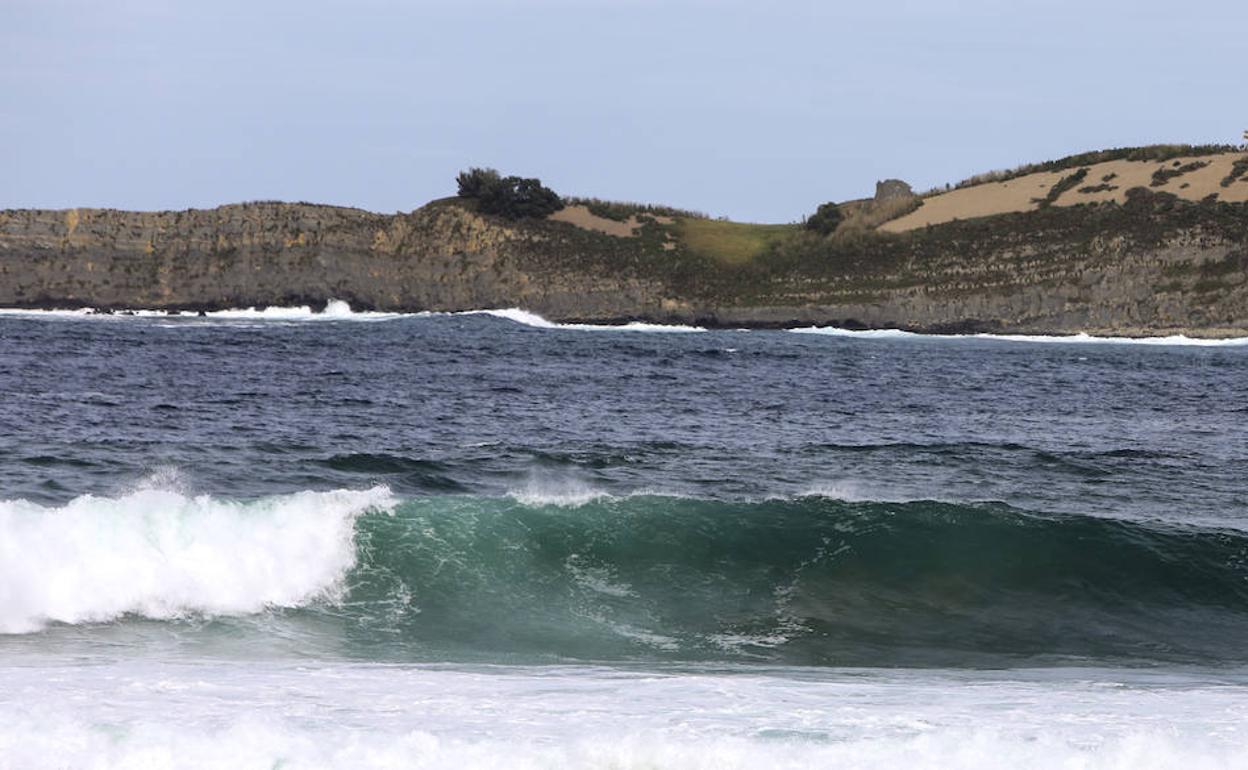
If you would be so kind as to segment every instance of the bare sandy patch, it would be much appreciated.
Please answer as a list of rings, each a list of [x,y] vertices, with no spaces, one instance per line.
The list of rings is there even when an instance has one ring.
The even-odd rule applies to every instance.
[[[1221,180],[1231,173],[1234,162],[1245,156],[1239,153],[1227,153],[1213,156],[1177,158],[1166,162],[1117,160],[1093,165],[1084,181],[1078,187],[1065,192],[1054,205],[1074,205],[1082,203],[1113,201],[1120,203],[1126,201],[1126,192],[1135,187],[1146,187],[1155,191],[1171,193],[1188,200],[1198,201],[1216,193],[1219,201],[1234,202],[1248,201],[1248,183],[1235,182],[1228,187],[1221,187]],[[1208,162],[1205,166],[1169,179],[1165,185],[1152,187],[1153,175],[1158,169],[1174,169],[1197,162]],[[1116,188],[1088,193],[1080,191],[1086,188],[1104,185]]]
[[[1137,187],[1146,187],[1155,191],[1171,193],[1188,200],[1199,201],[1215,193],[1224,202],[1248,202],[1248,182],[1237,181],[1224,188],[1220,183],[1231,172],[1234,161],[1247,157],[1244,153],[1235,152],[1215,155],[1174,158],[1165,162],[1117,160],[1088,165],[1088,174],[1077,186],[1063,193],[1052,205],[1065,206],[1106,201],[1125,202],[1127,190]],[[1073,168],[1055,172],[1039,172],[1003,182],[989,182],[927,197],[920,209],[879,226],[882,231],[900,232],[961,219],[971,219],[999,214],[1030,211],[1039,208],[1034,199],[1044,198],[1055,182],[1079,170]],[[1208,162],[1205,166],[1169,179],[1165,185],[1152,187],[1153,173],[1162,168],[1175,169],[1196,162]]]
[[[913,212],[882,224],[879,229],[890,232],[899,232],[960,219],[968,219],[999,214],[1035,210],[1037,206],[1033,199],[1043,199],[1055,183],[1070,172],[1039,172],[1007,181],[987,183],[939,194],[924,199],[922,206]]]
[[[584,205],[568,206],[549,216],[550,220],[565,222],[584,229],[603,233],[617,237],[637,237],[637,231],[642,225],[635,216],[630,216],[626,221],[618,221],[595,215]]]

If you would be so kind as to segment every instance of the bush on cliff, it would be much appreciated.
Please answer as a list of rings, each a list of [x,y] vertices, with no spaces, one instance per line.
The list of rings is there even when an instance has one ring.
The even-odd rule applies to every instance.
[[[459,197],[476,200],[479,212],[496,215],[511,219],[532,218],[543,218],[564,208],[564,201],[552,190],[542,185],[540,179],[512,176],[502,177],[495,169],[473,168],[459,174],[457,178]]]
[[[819,206],[815,213],[806,219],[802,225],[807,229],[823,235],[828,235],[834,232],[840,224],[844,216],[838,205],[833,202],[828,202]]]
[[[501,182],[500,174],[495,170],[488,168],[478,168],[474,167],[466,171],[462,171],[457,175],[458,197],[474,199],[479,198],[486,189],[496,186]]]

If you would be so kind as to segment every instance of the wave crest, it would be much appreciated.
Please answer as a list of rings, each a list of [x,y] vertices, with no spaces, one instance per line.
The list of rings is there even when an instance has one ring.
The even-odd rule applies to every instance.
[[[192,615],[244,615],[275,607],[295,607],[337,592],[345,575],[355,564],[354,522],[365,511],[392,508],[396,503],[385,486],[363,491],[302,492],[244,503],[188,494],[156,484],[147,484],[118,498],[82,496],[61,507],[46,507],[21,500],[0,502],[0,633],[24,633],[38,630],[50,622],[77,623],[106,621],[128,614],[161,619]]]

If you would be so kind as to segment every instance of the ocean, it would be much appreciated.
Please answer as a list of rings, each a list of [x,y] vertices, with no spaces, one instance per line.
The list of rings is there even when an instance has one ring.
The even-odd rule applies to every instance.
[[[556,325],[522,311],[404,315],[355,313],[336,302],[323,314],[296,308],[189,316],[0,313],[0,768],[537,768],[630,770],[750,768],[1245,768],[1248,756],[1248,340],[941,337],[818,329],[763,331]]]

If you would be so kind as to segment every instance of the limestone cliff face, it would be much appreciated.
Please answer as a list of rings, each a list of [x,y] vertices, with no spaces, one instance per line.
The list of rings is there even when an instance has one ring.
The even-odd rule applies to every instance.
[[[643,280],[563,269],[535,263],[531,258],[548,234],[489,221],[458,206],[432,206],[407,214],[387,216],[352,209],[302,204],[259,203],[224,206],[217,209],[151,213],[93,209],[0,211],[0,306],[131,308],[214,308],[324,302],[339,298],[358,306],[387,310],[455,310],[519,305],[550,313],[620,316],[657,311],[660,289]]]
[[[1145,336],[1181,333],[1197,336],[1248,336],[1248,240],[1194,226],[1181,228],[1147,244],[1115,232],[1080,240],[1039,232],[1018,241],[985,237],[924,256],[904,258],[864,275],[860,273],[784,283],[765,303],[732,312],[739,321],[784,323],[837,321],[843,325],[928,331],[985,331],[1044,334],[1086,332],[1094,334]]]
[[[203,309],[348,301],[358,308],[408,311],[522,307],[558,320],[616,321],[630,318],[729,325],[841,324],[922,330],[988,330],[1000,332],[1248,335],[1248,215],[1236,208],[1188,208],[1175,212],[1154,210],[1147,201],[1135,208],[1094,215],[1074,210],[948,225],[843,248],[830,258],[821,253],[789,263],[764,259],[747,268],[726,266],[660,242],[589,232],[563,222],[506,223],[446,202],[392,216],[321,205],[264,203],[177,212],[143,213],[108,210],[0,211],[0,306]]]

